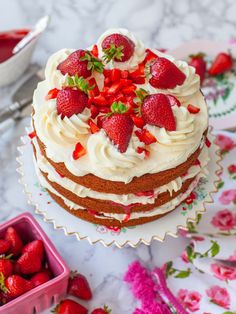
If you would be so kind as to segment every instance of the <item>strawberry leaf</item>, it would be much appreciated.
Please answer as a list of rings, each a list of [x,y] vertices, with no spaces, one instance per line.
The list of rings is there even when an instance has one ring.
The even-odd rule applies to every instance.
[[[110,61],[115,59],[122,60],[122,58],[124,55],[123,51],[124,47],[123,45],[117,47],[113,44],[111,44],[109,48],[103,49],[104,54],[103,59],[106,63],[109,63]]]
[[[69,76],[67,77],[67,81],[66,86],[68,86],[72,88],[76,88],[79,89],[87,94],[88,94],[88,91],[94,89],[95,87],[95,85],[91,86],[89,86],[89,83],[82,77],[78,77],[77,73],[74,77]]]
[[[104,63],[103,65],[102,61],[97,58],[94,57],[90,52],[86,52],[85,55],[80,58],[81,61],[88,61],[87,68],[87,69],[93,71],[91,72],[97,71],[95,72],[103,73],[104,67]]]
[[[111,111],[114,113],[123,113],[127,112],[128,109],[127,106],[120,101],[116,102],[113,102],[111,106]]]

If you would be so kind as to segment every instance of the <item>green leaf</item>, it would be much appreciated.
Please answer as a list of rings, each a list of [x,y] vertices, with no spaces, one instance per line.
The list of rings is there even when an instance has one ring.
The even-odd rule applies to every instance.
[[[110,44],[109,48],[103,49],[104,54],[103,59],[106,63],[108,63],[112,60],[116,59],[121,60],[124,55],[123,52],[124,46],[120,45],[122,46],[117,47],[113,44]]]
[[[192,246],[190,245],[186,247],[186,251],[188,259],[190,262],[193,262],[194,256],[194,251]]]
[[[224,186],[224,182],[223,181],[219,181],[221,182],[218,182],[217,187],[218,190],[222,188]]]
[[[176,275],[173,277],[178,278],[185,278],[189,277],[189,276],[191,272],[191,271],[189,268],[188,270],[184,271],[186,270],[181,271]]]
[[[123,113],[127,112],[128,109],[127,106],[120,101],[116,102],[113,102],[111,106],[111,109],[113,113]]]
[[[224,95],[223,93],[222,98],[223,100],[227,100],[228,96],[229,97],[231,90],[231,88],[227,87],[226,87],[224,91]]]
[[[171,268],[172,270],[173,263],[174,262],[170,261],[166,263],[166,268],[165,273],[166,277],[168,277],[170,273]]]
[[[82,77],[78,77],[77,73],[74,77],[68,76],[67,79],[66,86],[68,86],[74,88],[80,89],[82,91],[86,93],[88,93],[89,90],[92,90],[95,86],[96,85],[90,86],[89,87],[89,83]]]
[[[87,68],[87,69],[93,71],[91,72],[97,71],[95,72],[103,73],[104,67],[104,65],[100,59],[96,58],[88,51],[87,51],[84,56],[83,56],[79,59],[82,61],[88,61]]]
[[[230,311],[226,311],[226,312],[221,313],[224,314],[236,314],[235,310],[234,312]]]
[[[219,244],[215,241],[211,240],[212,245],[210,251],[211,249],[211,256],[214,257],[219,253],[220,249],[220,248]]]

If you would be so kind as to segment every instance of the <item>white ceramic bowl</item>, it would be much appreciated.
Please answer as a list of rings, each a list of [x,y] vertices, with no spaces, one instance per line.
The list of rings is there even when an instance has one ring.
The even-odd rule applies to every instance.
[[[35,38],[31,40],[31,42],[26,45],[23,49],[5,61],[1,63],[0,64],[0,87],[3,86],[7,85],[17,80],[23,73],[27,68],[29,65],[34,50],[37,42],[40,36],[36,36]]]

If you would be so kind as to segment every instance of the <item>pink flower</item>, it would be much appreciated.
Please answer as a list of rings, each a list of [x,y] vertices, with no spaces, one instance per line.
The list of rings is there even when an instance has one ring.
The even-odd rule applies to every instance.
[[[212,300],[210,301],[226,309],[229,309],[230,303],[230,296],[228,292],[225,288],[221,288],[220,286],[215,285],[206,290],[206,292],[207,296]]]
[[[226,209],[219,211],[214,215],[211,222],[212,224],[213,225],[221,230],[227,231],[225,230],[230,230],[236,226],[236,215],[233,215],[233,214],[230,210]]]
[[[231,190],[227,190],[223,191],[219,199],[219,200],[222,204],[227,205],[231,203],[232,202],[236,202],[236,189],[229,189]]]
[[[221,280],[232,280],[236,279],[236,268],[234,267],[229,266],[221,264],[222,263],[213,263],[215,264],[211,264],[211,269],[215,276],[216,277]]]
[[[198,311],[200,307],[201,294],[196,291],[189,291],[186,289],[180,289],[177,296],[178,298],[185,308],[192,312]]]
[[[236,164],[232,164],[228,166],[228,172],[231,174],[235,174],[236,172]]]
[[[234,251],[234,253],[226,260],[236,262],[236,251]]]
[[[182,260],[186,263],[189,263],[188,256],[187,257],[187,253],[188,252],[184,251],[183,252],[181,255]]]
[[[218,134],[216,138],[216,139],[215,143],[220,147],[221,153],[224,153],[229,151],[233,149],[236,145],[233,140],[229,137],[222,134]]]

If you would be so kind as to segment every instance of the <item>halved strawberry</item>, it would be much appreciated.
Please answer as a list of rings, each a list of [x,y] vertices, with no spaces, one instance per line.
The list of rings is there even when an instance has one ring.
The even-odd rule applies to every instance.
[[[60,116],[61,113],[61,116],[62,120],[65,116],[69,118],[73,115],[81,113],[85,108],[88,104],[88,98],[86,94],[78,89],[76,90],[69,88],[65,88],[67,89],[60,90],[57,96],[56,105],[57,103],[57,111]]]
[[[86,154],[86,150],[83,145],[79,142],[78,142],[75,147],[75,148],[73,152],[73,159],[76,160],[80,158]]]
[[[147,145],[149,145],[158,141],[157,140],[148,130],[145,129],[135,130],[135,134],[139,139],[139,140]]]
[[[81,76],[85,78],[91,76],[91,71],[92,70],[88,69],[88,61],[81,61],[81,58],[84,57],[87,51],[79,49],[80,50],[75,51],[68,56],[64,61],[59,64],[57,68],[63,75],[68,74],[71,76],[75,76],[76,73],[79,77]]]
[[[90,127],[90,130],[92,134],[96,133],[101,129],[90,119],[89,118],[88,123]]]
[[[126,79],[127,79],[129,75],[129,71],[128,70],[125,70],[121,71],[121,78]]]
[[[95,78],[90,78],[88,82],[89,84],[90,89],[88,91],[88,95],[89,97],[93,97],[98,96],[100,92],[96,82]]]
[[[160,127],[164,127],[166,130],[171,131],[175,131],[176,129],[176,123],[169,100],[167,96],[163,94],[157,93],[158,94],[153,94],[146,97],[143,102],[141,109],[142,115],[143,118],[146,123]]]
[[[188,111],[192,114],[197,114],[200,110],[200,108],[195,106],[191,104],[190,103],[187,107]]]
[[[114,34],[109,35],[103,40],[102,44],[102,48],[105,55],[104,59],[107,63],[111,61],[111,60],[115,60],[117,62],[124,62],[130,59],[134,52],[135,45],[134,45],[133,41],[128,38],[128,37],[121,34],[114,33]]]
[[[159,57],[154,60],[154,61],[150,68],[151,76],[152,76],[150,80],[149,81],[152,86],[156,88],[163,89],[172,89],[176,87],[177,85],[181,85],[185,82],[186,76],[174,63],[167,59],[163,57]]]
[[[50,90],[49,91],[48,93],[45,97],[46,100],[55,99],[56,98],[59,91],[59,89],[55,88]]]
[[[217,55],[210,68],[208,71],[209,74],[215,76],[213,75],[218,75],[223,73],[232,69],[233,65],[233,60],[231,54],[230,54],[222,52]]]
[[[144,62],[145,63],[152,61],[150,60],[155,60],[158,56],[153,52],[149,49],[146,49],[146,56]]]
[[[199,53],[195,55],[190,55],[189,65],[195,68],[195,72],[200,76],[200,79],[201,83],[202,83],[205,77],[206,71],[206,61],[204,60],[204,56],[206,56],[202,53]]]
[[[146,149],[142,147],[137,147],[137,153],[139,154],[144,153],[145,154],[145,158],[148,158],[150,155],[150,151],[149,151]]]

